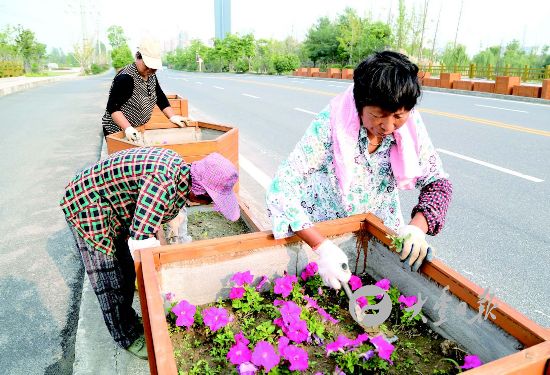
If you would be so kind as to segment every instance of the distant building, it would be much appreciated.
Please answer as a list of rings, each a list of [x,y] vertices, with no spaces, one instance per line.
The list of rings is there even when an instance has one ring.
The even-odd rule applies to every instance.
[[[231,33],[231,0],[214,0],[215,16],[215,37],[219,39],[224,39],[226,35]]]

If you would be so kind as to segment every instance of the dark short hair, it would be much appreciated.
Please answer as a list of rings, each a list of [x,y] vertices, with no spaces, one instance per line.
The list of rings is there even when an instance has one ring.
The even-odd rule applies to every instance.
[[[138,50],[135,55],[136,59],[141,60],[142,58],[142,56],[140,52]]]
[[[394,112],[404,107],[406,110],[410,110],[416,105],[418,97],[421,95],[421,89],[417,75],[419,70],[417,65],[413,63],[403,54],[391,51],[383,51],[381,52],[376,52],[368,57],[358,65],[354,71],[354,83],[353,94],[357,110],[360,116],[362,109],[366,106],[380,106],[384,111]]]

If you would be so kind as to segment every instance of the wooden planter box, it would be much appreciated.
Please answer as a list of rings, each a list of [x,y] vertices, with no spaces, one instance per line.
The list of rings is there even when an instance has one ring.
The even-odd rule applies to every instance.
[[[440,261],[435,260],[422,266],[419,273],[403,270],[397,254],[389,250],[390,241],[386,236],[394,233],[382,224],[380,220],[371,214],[364,214],[317,224],[321,233],[332,238],[348,255],[353,272],[360,274],[363,270],[364,252],[358,252],[358,233],[366,234],[374,239],[368,243],[368,260],[366,271],[376,279],[386,277],[398,285],[404,295],[421,295],[429,298],[422,310],[431,328],[445,337],[453,339],[472,353],[478,355],[485,365],[467,372],[467,374],[522,374],[543,375],[545,363],[550,359],[550,333],[498,299],[491,299],[496,306],[491,312],[496,316],[472,325],[466,322],[478,313],[478,299],[483,290]],[[178,300],[185,299],[196,305],[215,301],[219,297],[228,297],[229,289],[224,286],[233,273],[249,269],[254,275],[281,276],[285,270],[291,274],[299,273],[315,256],[309,247],[301,242],[296,236],[275,241],[270,231],[195,242],[183,245],[174,245],[139,251],[135,261],[151,374],[177,375],[176,364],[165,318],[161,293],[173,292]],[[449,286],[450,297],[449,310],[464,303],[471,307],[464,316],[450,312],[445,323],[437,327],[432,324],[439,317],[434,306],[444,286]]]
[[[517,85],[519,86],[514,86],[512,90],[512,95],[519,96],[538,98],[541,96],[541,86],[527,85]]]
[[[176,94],[169,94],[171,95],[166,95],[169,101],[170,105],[173,109],[175,114],[183,116],[188,118],[188,100]],[[145,125],[156,126],[166,125],[171,123],[167,117],[163,114],[159,107],[155,105],[151,118]]]
[[[319,72],[319,68],[307,68],[307,73],[306,73],[308,77],[312,77],[316,76],[313,74],[318,74]]]
[[[508,95],[512,94],[512,90],[514,86],[519,85],[520,85],[520,77],[504,76],[497,76],[495,80],[495,93],[500,94]]]
[[[354,70],[353,69],[345,68],[346,69],[342,69],[341,76],[342,79],[353,80],[353,74]]]
[[[542,83],[541,96],[539,96],[543,99],[547,99],[550,100],[550,79],[544,79]]]
[[[440,78],[440,87],[443,88],[448,88],[448,89],[452,88],[452,86],[453,82],[458,81],[459,81],[461,77],[461,73],[441,73]]]
[[[461,90],[472,91],[474,86],[473,81],[467,80],[460,80],[458,81],[454,81],[452,87],[454,89]]]
[[[423,85],[429,87],[440,87],[440,79],[438,78],[427,77],[429,78],[423,78],[422,83]]]
[[[473,91],[485,92],[494,93],[495,91],[495,83],[493,82],[474,82]]]

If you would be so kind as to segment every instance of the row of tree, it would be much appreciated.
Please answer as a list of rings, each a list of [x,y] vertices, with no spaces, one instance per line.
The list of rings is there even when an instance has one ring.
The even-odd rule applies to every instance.
[[[530,66],[534,68],[550,65],[549,47],[525,49],[515,40],[504,46],[492,46],[471,57],[466,53],[466,47],[454,41],[447,44],[443,51],[437,51],[435,47],[438,25],[433,36],[427,35],[426,23],[429,1],[424,1],[424,7],[407,9],[404,0],[400,0],[397,16],[387,22],[375,21],[369,16],[361,17],[351,8],[346,9],[333,20],[323,16],[310,28],[303,43],[299,42],[290,37],[282,41],[260,39],[256,40],[253,35],[228,35],[223,40],[215,39],[212,48],[197,40],[193,40],[188,47],[175,49],[164,56],[167,65],[179,70],[199,70],[198,57],[204,62],[204,68],[208,71],[279,73],[291,71],[300,66],[343,67],[355,67],[364,57],[377,50],[389,48],[403,52],[420,64],[427,64],[451,66],[457,65],[462,66],[474,63],[480,66],[491,65],[495,67],[508,65],[514,67]]]
[[[46,45],[37,41],[34,32],[21,26],[14,27],[7,25],[0,33],[0,61],[23,63],[24,72],[38,71],[46,56]]]

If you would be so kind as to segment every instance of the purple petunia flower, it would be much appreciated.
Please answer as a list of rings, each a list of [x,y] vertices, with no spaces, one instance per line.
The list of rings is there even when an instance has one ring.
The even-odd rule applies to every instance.
[[[359,357],[362,357],[364,361],[367,361],[373,357],[375,353],[374,350],[368,350],[368,351],[359,355]]]
[[[355,340],[352,340],[351,345],[351,346],[358,347],[365,342],[367,342],[369,339],[369,335],[367,334],[359,334]]]
[[[241,330],[238,334],[234,335],[234,339],[236,343],[238,343],[240,342],[246,345],[247,345],[249,344],[249,340],[245,337],[243,332]]]
[[[318,289],[318,293],[319,295],[323,295],[323,290],[320,286]]]
[[[375,283],[375,286],[377,286],[384,290],[384,291],[388,291],[391,285],[390,280],[388,279],[382,279]],[[382,296],[381,294],[376,296],[377,299],[381,299],[383,295]]]
[[[383,335],[379,335],[375,337],[370,339],[371,343],[375,346],[379,357],[386,360],[390,363],[393,364],[393,363],[390,358],[395,348],[392,344],[387,341],[386,340]]]
[[[240,363],[238,370],[240,375],[254,375],[258,369],[255,365],[250,362]]]
[[[316,300],[306,295],[302,296],[307,303],[306,308],[312,308],[316,309],[319,308],[319,307]]]
[[[268,372],[280,362],[280,356],[275,351],[271,344],[266,341],[259,341],[253,351],[251,359],[253,364],[257,366],[263,366],[265,371]]]
[[[268,282],[268,277],[264,275],[261,279],[259,283],[258,283],[256,287],[256,291],[260,291],[264,285],[265,284]]]
[[[317,263],[313,262],[310,262],[301,273],[301,279],[305,281],[310,277],[314,276],[318,270],[318,266]]]
[[[203,310],[203,318],[204,324],[208,326],[212,332],[214,332],[221,328],[225,327],[229,321],[229,317],[227,311],[223,308],[211,307]]]
[[[477,355],[466,355],[464,359],[464,365],[461,366],[461,368],[466,369],[470,369],[478,367],[482,365],[483,364]]]
[[[362,296],[361,296],[356,299],[356,302],[360,308],[362,308],[367,305],[368,305],[368,301],[366,297]]]
[[[345,348],[347,346],[351,345],[352,341],[345,336],[343,335],[339,335],[336,340],[336,341],[330,343],[326,345],[327,357],[330,353],[338,351]]]
[[[176,325],[181,327],[182,326],[189,327],[193,325],[194,321],[194,316],[196,311],[196,307],[185,300],[181,300],[177,305],[172,308],[172,312],[177,315]]]
[[[229,297],[231,300],[238,299],[242,298],[245,293],[245,289],[243,287],[237,286],[239,287],[234,287],[230,290]]]
[[[165,299],[168,301],[172,301],[174,299],[175,295],[175,294],[171,292],[167,292],[166,294],[165,292]]]
[[[333,317],[327,312],[322,308],[319,307],[317,310],[323,319],[332,323],[338,323],[338,320]]]
[[[362,287],[362,283],[360,278],[355,275],[351,275],[349,282],[352,292]]]
[[[285,336],[280,336],[278,342],[278,347],[279,353],[283,354],[285,349],[288,347],[289,343],[289,339]]]
[[[237,342],[234,346],[232,346],[227,355],[227,359],[229,359],[232,364],[237,365],[245,362],[249,362],[252,354],[250,350],[247,345],[241,342]]]
[[[285,298],[289,296],[291,291],[293,287],[293,283],[297,281],[297,279],[295,275],[289,275],[282,277],[275,280],[275,282],[274,293],[282,295]]]
[[[306,371],[309,365],[308,360],[308,356],[307,352],[303,349],[293,345],[290,345],[285,348],[284,352],[283,357],[289,361],[290,363],[289,369],[292,371]]]
[[[238,272],[233,275],[230,280],[234,282],[236,286],[243,286],[244,284],[248,284],[252,283],[253,279],[253,275],[251,275],[250,271],[247,271],[243,272]]]
[[[407,297],[403,295],[399,295],[401,296],[398,299],[398,300],[401,304],[401,308],[403,308],[403,306],[410,307],[417,303],[417,297],[415,296],[411,296]]]

